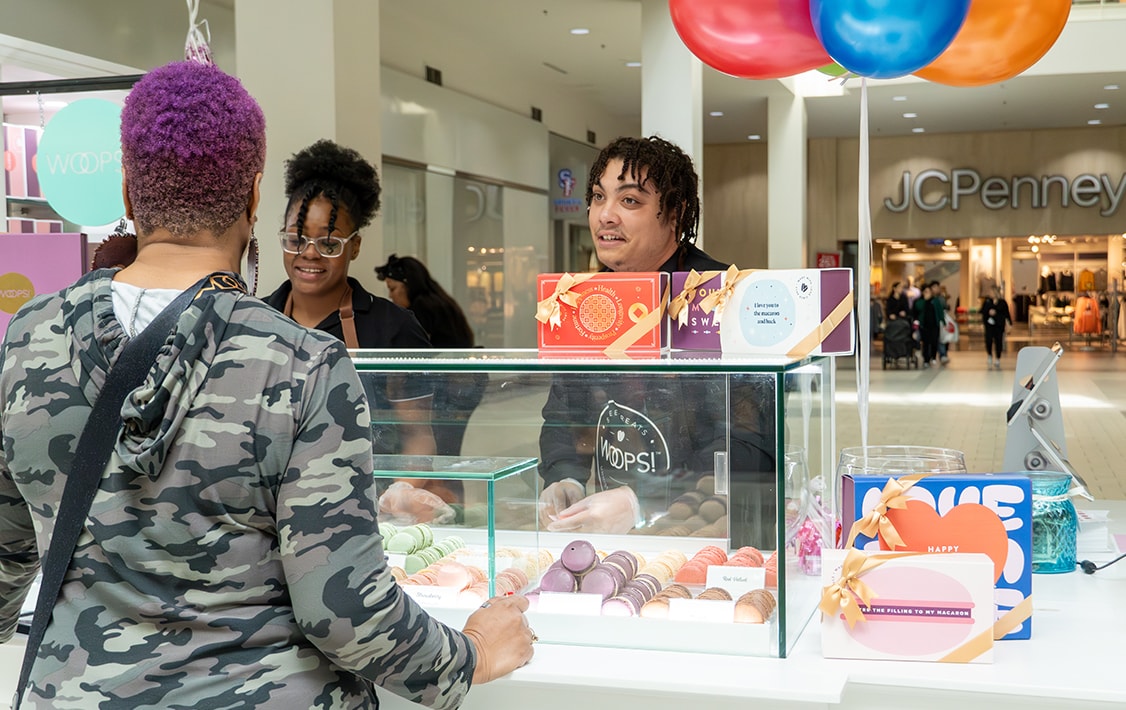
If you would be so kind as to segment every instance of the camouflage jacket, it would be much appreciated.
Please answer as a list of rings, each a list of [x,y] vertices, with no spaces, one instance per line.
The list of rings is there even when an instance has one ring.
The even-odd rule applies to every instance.
[[[23,707],[78,708],[376,708],[374,685],[434,708],[456,708],[469,687],[477,658],[467,637],[434,621],[398,588],[387,569],[376,520],[368,413],[358,378],[342,344],[330,336],[303,328],[257,299],[227,290],[202,297],[186,310],[142,387],[130,394],[121,410],[125,425],[103,476],[37,658]],[[34,298],[12,320],[0,353],[0,641],[12,637],[19,610],[47,547],[78,438],[107,374],[128,339],[113,314],[110,271],[96,271],[62,292]]]

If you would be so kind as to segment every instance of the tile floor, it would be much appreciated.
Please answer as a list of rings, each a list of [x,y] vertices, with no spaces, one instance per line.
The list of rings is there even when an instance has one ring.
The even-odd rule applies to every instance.
[[[1005,415],[1012,398],[1017,352],[1008,346],[1000,371],[988,369],[982,344],[962,342],[963,350],[951,351],[949,365],[927,369],[881,369],[882,356],[878,345],[873,350],[870,384],[868,444],[906,444],[940,446],[964,451],[969,471],[1001,471],[1007,433]],[[1126,347],[1114,354],[1106,347],[1086,352],[1078,341],[1071,345],[1063,341],[1065,351],[1057,366],[1067,457],[1097,499],[1126,500]],[[860,425],[857,407],[855,359],[840,358],[837,369],[837,447],[860,445]]]

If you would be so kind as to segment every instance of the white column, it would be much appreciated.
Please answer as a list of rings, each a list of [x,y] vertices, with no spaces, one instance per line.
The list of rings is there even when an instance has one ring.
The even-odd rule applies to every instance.
[[[283,223],[285,203],[283,174],[284,162],[295,152],[324,137],[358,150],[367,160],[381,167],[379,0],[241,0],[235,4],[236,62],[240,79],[262,107],[267,121],[267,164],[262,183],[262,197],[257,228],[262,253],[259,293],[268,293],[285,279],[281,250],[274,236]],[[373,267],[384,261],[380,217],[364,230],[361,257],[350,267],[350,274],[378,293]]]
[[[809,263],[805,253],[806,243],[807,148],[806,127],[806,114],[804,99],[791,93],[768,97],[768,268],[805,268]]]
[[[681,147],[693,160],[701,180],[701,194],[703,189],[702,84],[702,64],[685,46],[676,32],[669,13],[667,0],[642,0],[642,135],[647,136],[657,134]],[[696,243],[702,247],[703,240],[701,223],[701,236]]]

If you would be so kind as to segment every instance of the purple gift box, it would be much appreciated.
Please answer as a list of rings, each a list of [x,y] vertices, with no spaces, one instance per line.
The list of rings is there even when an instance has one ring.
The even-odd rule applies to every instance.
[[[705,313],[701,307],[701,301],[708,295],[720,289],[724,282],[726,271],[706,271],[704,272],[674,272],[671,276],[672,287],[668,321],[669,333],[668,341],[674,350],[690,350],[721,351],[721,345],[719,325],[714,322],[715,312]],[[695,287],[686,290],[685,286],[691,277],[696,280],[703,278]],[[678,317],[673,317],[673,309],[677,307]],[[683,316],[678,315],[683,309]]]

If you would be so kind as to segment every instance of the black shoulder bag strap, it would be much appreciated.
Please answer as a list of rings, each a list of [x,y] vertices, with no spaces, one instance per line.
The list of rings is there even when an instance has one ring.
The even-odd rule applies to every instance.
[[[216,290],[244,290],[239,280],[231,275],[219,272],[206,277],[174,299],[141,334],[129,341],[109,373],[81,435],[61,499],[49,548],[41,565],[43,574],[17,688],[13,710],[19,709],[41,643],[77,543],[121,427],[121,408],[128,394],[141,385],[182,314],[194,299],[204,292]]]

